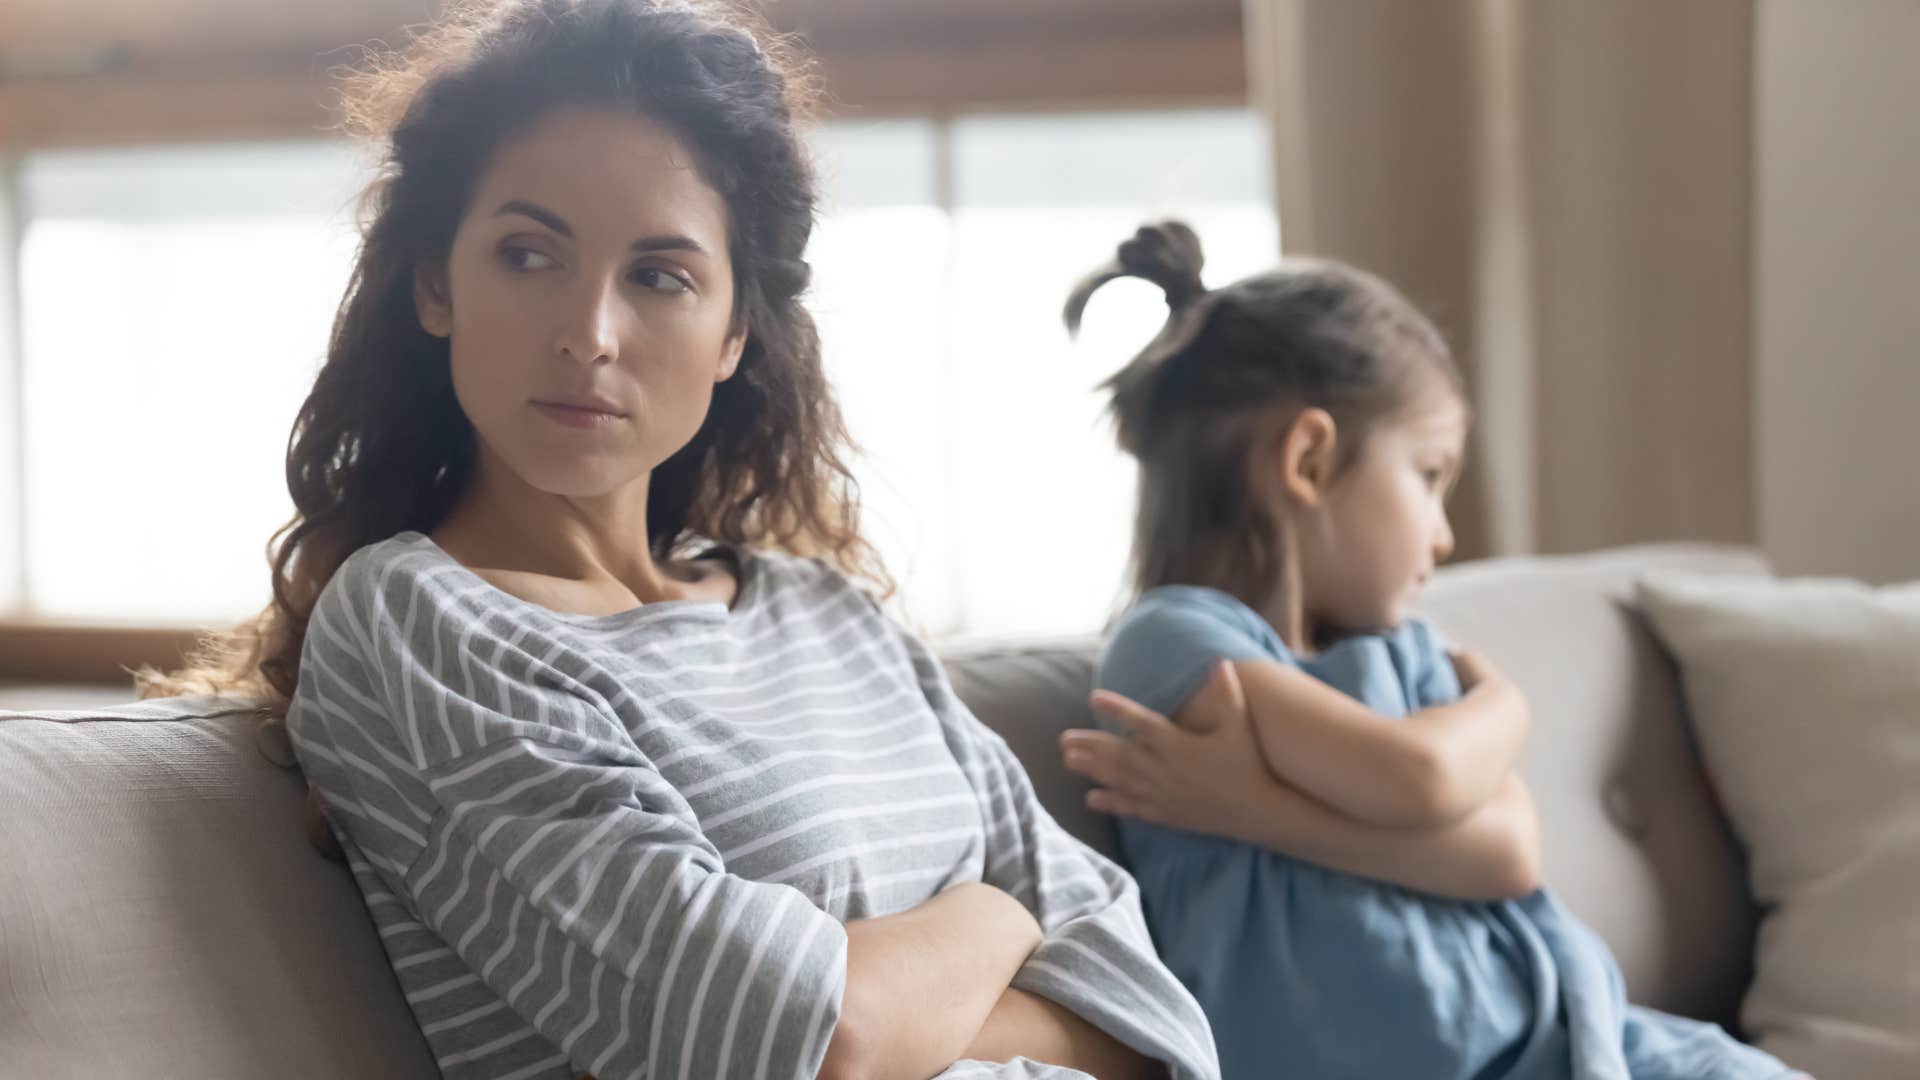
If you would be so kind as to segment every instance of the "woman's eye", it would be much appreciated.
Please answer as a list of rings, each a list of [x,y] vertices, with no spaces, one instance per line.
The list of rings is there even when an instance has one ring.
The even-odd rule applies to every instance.
[[[511,269],[527,271],[544,269],[553,264],[554,260],[539,252],[524,247],[508,246],[501,249],[501,258]]]
[[[635,269],[630,276],[630,280],[646,288],[666,293],[677,293],[690,291],[691,285],[686,279],[670,271],[654,267],[641,267]]]

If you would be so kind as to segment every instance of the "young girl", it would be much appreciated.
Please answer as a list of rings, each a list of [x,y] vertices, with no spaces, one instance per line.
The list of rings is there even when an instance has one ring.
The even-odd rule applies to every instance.
[[[1717,1078],[1782,1076],[1786,1067],[1710,1025],[1627,1006],[1621,978],[1605,945],[1537,885],[1537,833],[1530,799],[1513,771],[1527,729],[1527,703],[1486,659],[1449,651],[1409,607],[1454,542],[1442,503],[1460,467],[1469,418],[1459,376],[1437,331],[1384,281],[1339,264],[1297,262],[1210,293],[1200,282],[1200,244],[1183,224],[1144,227],[1071,295],[1066,315],[1073,330],[1092,291],[1113,277],[1138,276],[1162,286],[1173,313],[1153,343],[1108,382],[1121,445],[1142,469],[1133,566],[1138,599],[1117,622],[1099,663],[1095,705],[1130,737],[1070,731],[1062,741],[1068,766],[1100,783],[1089,804],[1121,816],[1121,837],[1162,955],[1209,1013],[1226,1077]]]

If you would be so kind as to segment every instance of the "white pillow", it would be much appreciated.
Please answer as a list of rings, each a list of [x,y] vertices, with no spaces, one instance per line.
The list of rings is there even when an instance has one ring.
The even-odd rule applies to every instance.
[[[1705,761],[1734,828],[1749,849],[1751,889],[1762,908],[1754,983],[1743,1005],[1743,1024],[1761,1047],[1825,1080],[1920,1079],[1920,583],[1876,589],[1850,581],[1659,577],[1643,583],[1639,597],[1657,632],[1678,659],[1688,707]]]

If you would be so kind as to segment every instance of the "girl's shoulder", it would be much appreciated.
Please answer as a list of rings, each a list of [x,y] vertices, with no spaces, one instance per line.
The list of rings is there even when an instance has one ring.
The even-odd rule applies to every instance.
[[[1228,634],[1257,645],[1277,659],[1291,660],[1291,656],[1275,629],[1257,612],[1238,598],[1221,590],[1205,586],[1171,585],[1153,588],[1141,594],[1115,622],[1109,636],[1110,640],[1131,635],[1150,634],[1199,635],[1210,637]]]
[[[1393,628],[1349,636],[1330,644],[1304,666],[1309,673],[1368,702],[1372,707],[1394,715],[1456,700],[1460,691],[1444,639],[1428,621],[1413,617]],[[1388,686],[1398,688],[1392,694],[1384,691]]]
[[[1444,638],[1432,624],[1423,618],[1412,617],[1392,628],[1347,636],[1330,643],[1324,651],[1328,653],[1351,648],[1382,650],[1389,654],[1414,659],[1445,657],[1447,650]]]
[[[1167,586],[1146,591],[1114,622],[1096,665],[1096,684],[1170,716],[1203,681],[1217,661],[1262,660],[1296,662],[1272,626],[1243,602],[1217,589],[1189,586]]]

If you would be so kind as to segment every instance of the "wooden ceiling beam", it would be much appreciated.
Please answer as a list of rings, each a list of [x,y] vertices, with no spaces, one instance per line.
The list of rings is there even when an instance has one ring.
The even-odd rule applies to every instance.
[[[0,22],[0,151],[42,147],[311,136],[331,128],[329,69],[356,59],[356,42],[402,39],[403,26],[428,16],[436,0],[252,0],[237,9],[227,0],[9,0]],[[1112,107],[1245,101],[1246,83],[1237,0],[970,0],[780,0],[767,8],[776,26],[799,34],[817,61],[829,116],[878,116],[1004,109]],[[110,48],[117,42],[124,51],[111,70],[92,74],[21,76],[21,71],[85,62],[84,53],[56,56],[57,49]],[[219,35],[207,31],[216,12],[238,23]],[[286,14],[284,26],[267,17]]]

